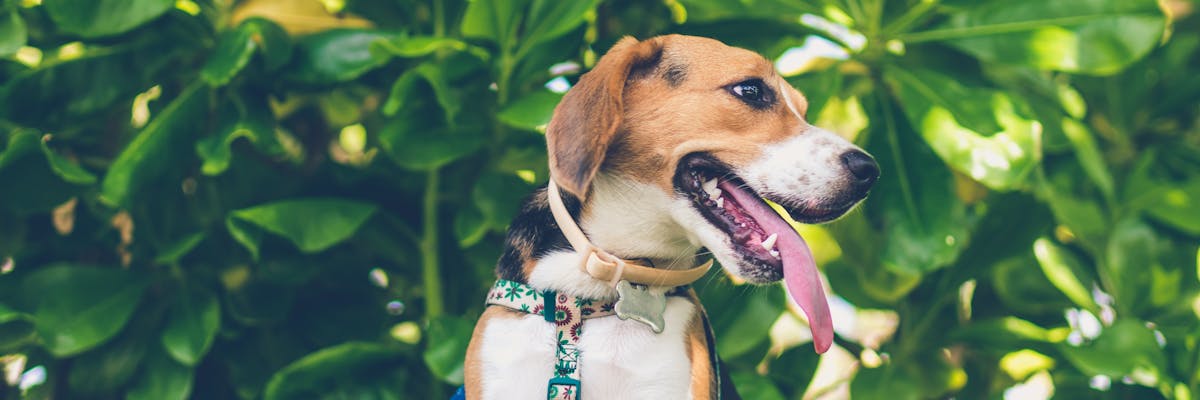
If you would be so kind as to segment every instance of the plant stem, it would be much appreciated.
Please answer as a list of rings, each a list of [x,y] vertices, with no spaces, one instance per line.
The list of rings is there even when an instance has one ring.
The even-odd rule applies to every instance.
[[[444,37],[446,34],[445,21],[444,0],[432,0],[433,16],[433,33],[435,37]]]
[[[934,7],[938,4],[939,0],[929,0],[921,2],[907,10],[905,13],[883,28],[885,35],[892,36],[900,34],[907,30],[915,23],[925,18]]]
[[[439,272],[438,211],[439,187],[439,171],[435,169],[428,172],[423,205],[424,228],[420,248],[422,255],[422,273],[426,304],[426,317],[430,319],[440,316],[444,311],[444,300],[442,294],[442,284]]]

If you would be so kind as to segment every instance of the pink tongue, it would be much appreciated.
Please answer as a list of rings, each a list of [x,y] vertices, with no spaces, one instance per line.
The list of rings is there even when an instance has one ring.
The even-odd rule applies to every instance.
[[[776,245],[781,254],[785,284],[790,297],[805,313],[808,318],[816,352],[823,353],[829,349],[833,340],[833,326],[829,308],[814,259],[808,246],[798,233],[772,209],[762,201],[727,181],[721,181],[719,186],[723,192],[732,195],[736,201],[766,232],[779,234]]]

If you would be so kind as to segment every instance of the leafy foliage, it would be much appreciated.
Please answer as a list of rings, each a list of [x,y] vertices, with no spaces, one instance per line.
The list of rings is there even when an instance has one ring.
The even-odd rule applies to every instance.
[[[547,179],[543,129],[566,86],[621,37],[681,33],[709,36],[767,55],[809,99],[809,120],[854,139],[878,158],[884,176],[862,209],[826,227],[803,227],[843,308],[837,351],[861,362],[820,383],[808,380],[819,369],[838,369],[835,356],[817,357],[803,344],[805,330],[777,287],[749,290],[715,275],[700,285],[728,368],[747,398],[789,399],[847,388],[855,398],[993,398],[1049,388],[1056,398],[1194,398],[1200,395],[1200,250],[1200,76],[1200,20],[1183,0],[872,0],[462,1],[0,0],[0,363],[23,374],[0,382],[0,398],[445,398],[462,379],[462,356],[509,222],[523,196]],[[796,59],[798,46],[825,51],[823,57]]]

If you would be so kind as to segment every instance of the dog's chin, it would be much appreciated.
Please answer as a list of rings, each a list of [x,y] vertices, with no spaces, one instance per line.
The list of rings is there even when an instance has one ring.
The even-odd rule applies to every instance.
[[[790,225],[767,205],[764,198],[781,205],[795,221],[811,224],[831,221],[843,216],[861,201],[861,197],[808,202],[770,193],[760,194],[751,188],[728,167],[706,155],[693,155],[680,161],[674,180],[676,193],[704,220],[704,233],[697,236],[729,272],[750,283],[763,284],[779,281],[784,277],[783,261],[776,242],[783,233],[775,234],[782,229],[792,230]]]

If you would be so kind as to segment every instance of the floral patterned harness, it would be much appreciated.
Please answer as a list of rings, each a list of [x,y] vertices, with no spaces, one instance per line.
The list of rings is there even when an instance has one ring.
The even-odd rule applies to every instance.
[[[617,300],[601,301],[570,296],[552,291],[540,291],[526,284],[501,279],[494,284],[487,297],[487,305],[497,305],[526,313],[543,315],[546,321],[555,323],[557,349],[553,376],[548,383],[548,400],[580,400],[580,375],[578,367],[580,356],[578,345],[582,331],[582,321],[586,319],[615,315],[614,307]],[[667,295],[677,295],[686,294],[687,286],[680,286],[670,291]]]

